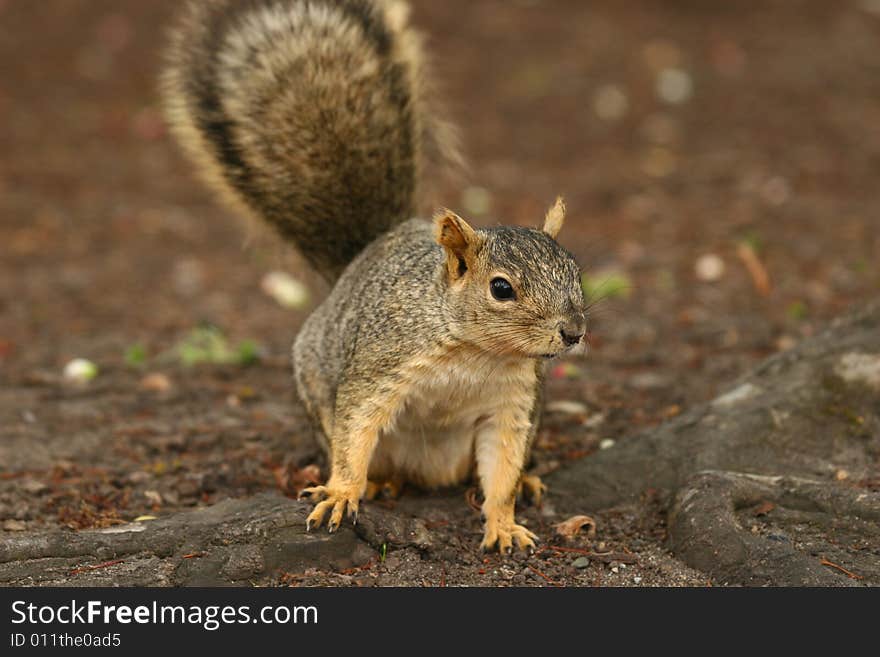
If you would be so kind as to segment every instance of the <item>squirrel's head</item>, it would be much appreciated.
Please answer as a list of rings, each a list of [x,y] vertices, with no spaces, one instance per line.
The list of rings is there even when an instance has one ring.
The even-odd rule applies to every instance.
[[[547,213],[542,230],[505,226],[476,230],[450,210],[441,210],[434,217],[436,238],[446,255],[443,276],[446,283],[446,300],[456,325],[450,328],[462,339],[493,352],[536,358],[557,356],[581,342],[586,330],[586,306],[581,285],[580,269],[572,256],[554,240],[564,221],[565,208],[561,198]]]

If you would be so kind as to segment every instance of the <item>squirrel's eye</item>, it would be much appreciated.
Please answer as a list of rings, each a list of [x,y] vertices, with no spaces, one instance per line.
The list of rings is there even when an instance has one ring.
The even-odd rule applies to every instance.
[[[490,290],[493,297],[497,300],[503,301],[510,300],[514,300],[516,297],[514,290],[510,282],[505,279],[500,277],[496,277],[491,280],[490,285]]]

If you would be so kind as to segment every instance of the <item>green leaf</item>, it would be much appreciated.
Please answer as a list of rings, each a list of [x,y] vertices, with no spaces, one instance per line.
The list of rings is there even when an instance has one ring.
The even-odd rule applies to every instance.
[[[790,303],[786,309],[786,313],[790,319],[799,321],[805,319],[809,313],[807,305],[803,301],[797,300]]]
[[[131,367],[139,367],[144,365],[146,361],[147,355],[145,347],[140,343],[136,343],[129,346],[125,351],[124,358],[127,365]]]
[[[261,350],[259,344],[252,340],[247,339],[240,342],[238,346],[238,363],[241,365],[250,365],[259,361],[261,356]]]
[[[630,296],[632,289],[631,281],[625,273],[613,270],[582,275],[582,287],[588,301],[593,301],[601,299],[626,298]]]

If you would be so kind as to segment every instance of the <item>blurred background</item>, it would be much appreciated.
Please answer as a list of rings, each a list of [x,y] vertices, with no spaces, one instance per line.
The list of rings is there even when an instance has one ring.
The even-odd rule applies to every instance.
[[[591,351],[553,366],[548,397],[552,409],[536,450],[537,463],[548,470],[650,426],[712,396],[761,359],[790,347],[880,288],[880,8],[879,0],[593,1],[414,0],[414,22],[426,32],[437,75],[462,133],[471,171],[463,180],[436,183],[435,198],[481,226],[501,222],[537,226],[556,194],[565,195],[570,215],[560,239],[584,265],[587,292],[598,300],[591,326]],[[168,137],[158,110],[156,82],[165,27],[179,3],[171,0],[0,0],[0,526],[8,532],[44,525],[97,526],[273,487],[292,492],[315,475],[316,456],[294,399],[287,354],[298,327],[325,290],[294,256],[272,240],[249,241],[241,223],[200,185]]]

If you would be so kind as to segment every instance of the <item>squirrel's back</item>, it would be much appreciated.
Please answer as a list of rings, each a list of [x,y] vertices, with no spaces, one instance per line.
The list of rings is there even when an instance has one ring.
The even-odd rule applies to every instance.
[[[306,259],[330,280],[335,280],[346,266],[369,242],[414,215],[419,174],[426,151],[455,158],[452,129],[428,108],[419,35],[407,26],[408,5],[398,0],[190,0],[172,35],[162,87],[166,114],[174,132],[210,184],[276,228],[282,236],[295,243]]]

